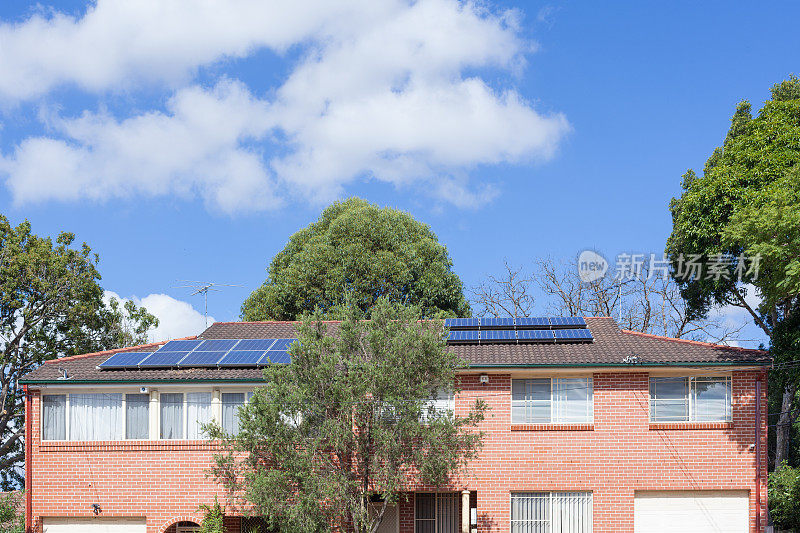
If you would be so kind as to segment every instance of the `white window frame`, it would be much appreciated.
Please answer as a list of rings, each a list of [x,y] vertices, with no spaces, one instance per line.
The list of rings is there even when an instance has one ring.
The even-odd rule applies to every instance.
[[[547,377],[537,376],[512,378],[511,391],[511,425],[534,425],[538,424],[555,425],[590,424],[594,424],[594,397],[593,376],[579,375],[567,375],[563,376]],[[550,397],[549,401],[550,415],[550,422],[544,422],[513,421],[513,407],[514,403],[513,392],[513,381],[543,380],[550,379]],[[556,410],[556,400],[555,395],[557,391],[557,380],[582,379],[587,380],[591,391],[591,395],[587,395],[586,404],[586,408],[589,415],[586,420],[579,421],[565,420],[558,417]]]
[[[590,510],[588,518],[588,523],[584,529],[587,531],[593,531],[593,492],[584,490],[564,491],[529,490],[531,491],[511,491],[509,500],[510,531],[514,533],[514,522],[531,522],[531,520],[515,520],[513,517],[513,500],[515,495],[532,494],[538,494],[547,495],[549,511],[547,520],[535,520],[541,527],[545,527],[547,531],[552,531],[554,512],[554,495],[571,494],[575,494],[588,495],[588,506]]]
[[[731,422],[733,418],[733,400],[732,377],[728,375],[677,376],[656,376],[650,375],[648,381],[648,392],[649,400],[648,404],[649,412],[649,423],[668,424],[695,423],[720,423]],[[654,406],[656,400],[653,395],[653,384],[655,379],[674,379],[679,380],[686,380],[686,386],[685,388],[687,396],[687,417],[683,420],[662,420],[655,418]],[[703,420],[696,419],[696,383],[705,381],[718,382],[723,379],[726,383],[725,416],[721,419]]]
[[[103,442],[101,441],[79,441],[70,439],[70,395],[75,394],[122,394],[122,408],[123,438],[114,442],[150,440],[174,442],[188,439],[188,394],[195,392],[212,392],[212,420],[221,423],[222,414],[221,396],[222,392],[245,393],[245,405],[249,404],[255,389],[252,385],[246,386],[229,385],[221,388],[217,386],[150,388],[148,393],[142,393],[139,387],[105,388],[100,389],[90,388],[85,389],[71,388],[46,389],[41,392],[39,399],[39,417],[40,421],[39,436],[41,442]],[[161,439],[161,393],[183,393],[183,439]],[[150,394],[148,435],[148,439],[127,439],[127,394]],[[44,439],[44,404],[43,397],[52,395],[65,395],[65,440]]]

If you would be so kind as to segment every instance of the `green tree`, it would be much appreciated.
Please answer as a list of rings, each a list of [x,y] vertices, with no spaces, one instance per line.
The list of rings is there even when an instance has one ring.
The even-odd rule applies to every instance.
[[[484,435],[474,427],[485,417],[486,404],[477,401],[466,416],[457,416],[450,411],[432,409],[429,401],[440,391],[455,391],[457,370],[464,363],[446,348],[442,321],[420,321],[418,309],[391,304],[382,297],[371,312],[371,321],[360,321],[361,312],[352,310],[341,324],[324,323],[318,313],[300,325],[298,341],[291,346],[291,364],[271,366],[264,370],[265,386],[257,389],[250,404],[240,412],[240,433],[227,441],[228,451],[217,456],[213,475],[237,499],[281,531],[314,532],[352,526],[357,532],[375,532],[389,503],[396,502],[413,471],[429,486],[445,486],[478,452]],[[218,427],[210,427],[213,437],[226,438]]]
[[[224,522],[224,512],[215,494],[213,505],[202,504],[198,509],[204,513],[204,515],[201,526],[200,533],[225,533]]]
[[[800,264],[797,259],[800,248],[800,205],[798,193],[798,164],[800,160],[800,79],[793,76],[772,87],[770,98],[754,118],[748,101],[738,105],[722,147],[715,149],[699,177],[691,169],[683,176],[682,195],[671,202],[673,229],[666,248],[674,267],[673,274],[687,303],[691,317],[706,317],[713,306],[735,305],[744,308],[770,339],[771,349],[778,362],[785,358],[798,359],[798,355],[775,345],[774,334],[781,324],[790,322],[800,310]],[[785,370],[771,381],[782,386],[780,390],[771,387],[770,394],[782,395],[782,403],[790,406],[782,411],[777,427],[776,465],[788,458],[792,414],[796,406],[798,380],[793,371]],[[724,259],[728,265],[723,276],[708,275],[689,279],[682,276],[686,260],[695,254]],[[748,285],[752,285],[763,300],[755,310],[745,299]],[[758,253],[761,257],[756,270],[754,261],[742,262],[741,257],[754,257]],[[743,273],[742,282],[737,281],[739,272]]]
[[[447,251],[428,226],[416,220],[407,213],[389,208],[381,208],[362,199],[351,198],[333,204],[323,211],[318,221],[292,235],[284,249],[273,258],[268,271],[268,278],[242,305],[243,320],[293,320],[318,308],[328,314],[335,313],[346,299],[366,313],[382,296],[394,302],[418,306],[426,316],[471,316],[460,279],[452,270],[452,261]]]
[[[0,496],[0,533],[24,533],[24,508],[22,503],[24,496],[22,492],[11,492]]]
[[[98,282],[97,257],[86,244],[73,248],[74,235],[62,232],[55,241],[34,235],[27,220],[14,228],[5,217],[0,214],[0,360],[3,370],[0,380],[0,400],[4,408],[0,415],[0,484],[5,489],[20,484],[22,472],[19,464],[24,458],[24,392],[18,385],[18,379],[45,361],[60,356],[120,347],[145,340],[147,330],[157,324],[157,319],[142,309],[129,302],[123,308],[113,299],[107,306],[103,301],[103,291]]]
[[[771,517],[775,526],[783,530],[796,531],[800,530],[800,492],[800,469],[791,467],[784,463],[769,475],[769,481],[768,498]]]

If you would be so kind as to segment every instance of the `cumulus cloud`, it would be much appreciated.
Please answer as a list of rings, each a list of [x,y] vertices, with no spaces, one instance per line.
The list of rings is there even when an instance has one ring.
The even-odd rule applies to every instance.
[[[159,326],[148,333],[152,342],[161,341],[200,334],[205,328],[206,321],[204,315],[196,310],[187,302],[175,299],[165,294],[151,294],[142,298],[135,297],[129,298],[138,306],[142,306],[159,319]],[[114,298],[123,303],[128,300],[111,291],[104,291],[104,301]],[[208,319],[209,325],[215,321],[210,315]]]
[[[120,120],[103,113],[86,113],[76,118],[54,117],[50,125],[55,134],[23,140],[0,161],[0,167],[17,203],[45,200],[103,199],[141,194],[201,195],[211,206],[227,211],[276,208],[288,197],[327,202],[341,194],[347,185],[358,179],[374,179],[400,186],[424,183],[426,191],[457,206],[472,207],[491,199],[498,191],[491,183],[472,184],[468,173],[479,166],[543,161],[552,157],[570,125],[561,113],[543,114],[513,88],[495,88],[479,72],[519,73],[533,44],[520,38],[516,12],[491,12],[478,5],[451,0],[328,2],[307,20],[291,8],[237,1],[226,7],[225,25],[239,16],[269,15],[270,23],[264,27],[248,22],[241,34],[228,35],[204,14],[209,1],[186,21],[174,19],[180,36],[192,32],[183,25],[195,23],[211,32],[210,43],[195,50],[192,38],[171,51],[171,38],[140,28],[133,50],[113,46],[99,59],[110,63],[96,83],[80,77],[81,69],[68,69],[56,76],[50,64],[34,57],[26,68],[14,63],[8,69],[39,87],[68,81],[92,89],[120,86],[142,69],[163,79],[227,55],[245,55],[258,46],[279,51],[296,44],[306,53],[269,97],[255,96],[240,82],[225,79],[212,88],[190,86],[177,90],[168,103],[166,112],[151,112]],[[80,20],[67,17],[36,18],[1,31],[13,32],[11,55],[25,55],[14,39],[38,31],[40,38],[58,39],[71,55],[83,50],[77,45],[96,32],[96,20],[104,20],[113,28],[126,24],[118,19],[132,9],[132,21],[142,20],[140,10],[189,9],[177,0],[157,3],[160,7],[110,7],[102,0]],[[148,68],[149,53],[164,48],[166,56]],[[277,20],[287,25],[276,31]]]

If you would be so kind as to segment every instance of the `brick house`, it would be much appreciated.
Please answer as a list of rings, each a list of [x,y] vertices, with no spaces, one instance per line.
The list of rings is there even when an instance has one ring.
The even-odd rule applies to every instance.
[[[451,320],[450,347],[470,364],[460,375],[456,398],[440,397],[435,401],[463,414],[478,397],[489,403],[483,451],[452,487],[421,487],[410,480],[407,497],[393,508],[379,530],[384,533],[528,532],[763,532],[766,522],[766,370],[770,362],[765,352],[680,340],[621,330],[611,318],[559,319],[460,319]],[[225,495],[205,474],[217,446],[199,435],[197,424],[213,418],[235,431],[238,410],[261,380],[257,360],[266,353],[278,361],[295,335],[294,322],[259,322],[255,323],[215,323],[196,338],[71,357],[48,362],[21,380],[26,389],[27,459],[26,515],[32,532],[190,533],[197,530],[199,505]],[[233,515],[225,519],[228,532],[250,531],[257,520]]]

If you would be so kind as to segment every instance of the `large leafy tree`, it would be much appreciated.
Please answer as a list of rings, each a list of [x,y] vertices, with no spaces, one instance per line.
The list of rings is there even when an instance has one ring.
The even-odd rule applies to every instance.
[[[214,473],[238,501],[282,531],[306,532],[353,529],[358,532],[376,532],[388,504],[397,501],[410,477],[416,474],[427,485],[444,486],[478,452],[483,434],[474,427],[483,419],[486,405],[477,401],[466,416],[456,416],[452,411],[431,409],[428,400],[438,393],[456,390],[456,370],[464,364],[445,345],[441,321],[420,321],[416,309],[394,305],[381,297],[372,312],[370,321],[358,320],[362,313],[353,309],[339,327],[321,321],[319,313],[300,325],[298,341],[291,348],[291,364],[270,366],[264,371],[265,387],[258,388],[251,403],[240,412],[240,433],[228,441],[228,452],[218,455]],[[214,437],[226,438],[219,428],[211,429]]]
[[[18,379],[45,361],[56,357],[119,347],[146,340],[147,330],[157,324],[157,319],[131,302],[122,306],[115,300],[105,303],[97,269],[98,258],[85,243],[73,248],[74,235],[62,232],[55,241],[34,235],[27,220],[14,228],[4,216],[0,215],[0,360],[3,370],[0,376],[0,401],[4,407],[0,415],[0,486],[5,489],[22,482],[20,464],[24,457],[24,393],[18,385]]]
[[[242,305],[243,320],[294,320],[303,314],[319,309],[328,314],[336,312],[346,299],[365,313],[383,296],[393,302],[418,306],[426,316],[470,316],[470,311],[460,279],[452,270],[452,261],[447,251],[428,226],[416,220],[407,213],[389,208],[380,208],[356,197],[335,203],[323,211],[318,221],[292,235],[284,249],[274,257],[269,268],[267,280]]]
[[[671,201],[673,230],[667,244],[667,251],[674,265],[674,274],[692,315],[702,317],[714,306],[735,305],[744,308],[770,339],[770,348],[778,364],[799,357],[791,348],[796,329],[791,327],[800,311],[800,165],[800,81],[794,76],[772,87],[770,98],[754,118],[748,102],[739,103],[722,147],[715,149],[700,176],[690,170],[683,177],[682,196]],[[790,432],[797,406],[798,376],[786,365],[782,371],[772,375],[771,383],[779,386],[781,414],[777,424],[776,463],[780,464],[788,457]],[[684,277],[687,259],[696,254],[715,259],[716,265],[725,264],[724,275],[706,273],[700,277]],[[754,287],[763,302],[756,309],[745,300],[748,285]],[[761,261],[743,260],[759,256]]]

